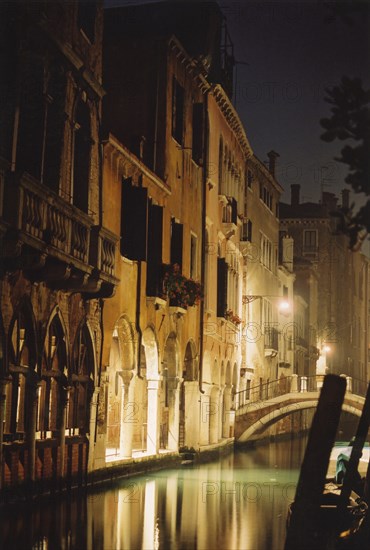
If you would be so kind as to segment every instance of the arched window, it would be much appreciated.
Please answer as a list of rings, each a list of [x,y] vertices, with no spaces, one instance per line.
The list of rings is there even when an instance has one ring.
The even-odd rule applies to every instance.
[[[28,303],[23,303],[16,312],[11,322],[9,334],[9,372],[11,376],[11,381],[7,387],[5,433],[11,433],[13,439],[23,439],[25,433],[27,429],[27,422],[28,416],[26,410],[27,398],[26,400],[27,386],[27,381],[31,376],[36,366],[36,339],[35,335],[32,311]]]
[[[75,340],[73,350],[72,385],[69,401],[67,420],[67,427],[74,432],[78,430],[78,434],[83,434],[88,433],[89,425],[90,407],[90,403],[94,387],[94,368],[95,364],[94,357],[93,346],[89,330],[86,324],[83,324],[78,331]]]
[[[78,102],[75,113],[75,127],[74,140],[73,163],[73,189],[72,196],[74,205],[81,210],[88,213],[88,199],[89,185],[90,167],[91,145],[91,132],[90,111],[85,101],[81,98]]]
[[[59,316],[55,314],[48,328],[44,344],[41,373],[41,383],[39,391],[37,422],[37,429],[41,434],[42,439],[49,436],[60,428],[61,416],[63,413],[63,405],[61,402],[61,396],[62,386],[66,387],[68,373],[67,366],[67,352],[65,334]]]

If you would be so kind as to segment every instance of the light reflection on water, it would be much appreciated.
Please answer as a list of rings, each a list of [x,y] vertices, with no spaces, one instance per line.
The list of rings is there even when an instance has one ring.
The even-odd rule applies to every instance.
[[[252,450],[236,452],[214,462],[194,467],[156,472],[135,478],[115,481],[113,487],[85,496],[81,495],[55,502],[34,503],[30,506],[18,507],[0,517],[0,539],[4,548],[14,549],[83,550],[151,550],[162,549],[184,550],[188,549],[211,550],[281,550],[284,546],[286,513],[289,504],[293,499],[306,440],[298,439],[293,441],[275,443]]]

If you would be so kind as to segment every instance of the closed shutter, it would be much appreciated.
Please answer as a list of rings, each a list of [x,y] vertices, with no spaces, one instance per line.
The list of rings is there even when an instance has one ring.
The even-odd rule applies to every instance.
[[[197,164],[201,164],[203,159],[203,103],[194,103],[193,106],[192,129],[192,158]]]
[[[183,224],[178,223],[172,218],[171,227],[171,265],[178,264],[182,269],[183,238]]]
[[[148,239],[147,262],[147,296],[159,296],[162,294],[160,286],[161,282],[162,250],[163,224],[163,208],[159,206],[150,204],[148,212]]]
[[[237,202],[235,198],[231,198],[232,216],[232,223],[237,224]]]
[[[146,261],[147,255],[147,189],[131,186],[131,178],[123,180],[122,189],[121,220],[121,255],[133,260]]]
[[[224,317],[226,312],[227,306],[227,278],[228,266],[224,258],[218,258],[217,271],[217,317]]]

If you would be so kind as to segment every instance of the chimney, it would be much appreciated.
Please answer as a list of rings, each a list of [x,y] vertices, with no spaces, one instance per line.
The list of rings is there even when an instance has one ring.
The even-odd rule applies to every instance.
[[[300,203],[300,184],[292,184],[291,187],[291,206],[295,207],[299,205]]]
[[[342,208],[349,209],[349,198],[350,192],[348,189],[344,189],[341,191],[342,199]]]
[[[337,206],[337,200],[338,200],[334,193],[328,192],[324,191],[326,192],[322,192],[322,202],[327,208],[329,212],[332,211],[336,210]]]
[[[267,155],[269,159],[269,172],[273,175],[271,176],[275,177],[276,161],[276,160],[280,155],[276,152],[272,150],[271,151],[267,153]]]

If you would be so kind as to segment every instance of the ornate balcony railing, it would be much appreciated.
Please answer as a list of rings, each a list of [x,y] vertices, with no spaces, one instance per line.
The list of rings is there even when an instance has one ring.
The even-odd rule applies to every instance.
[[[113,287],[117,282],[114,277],[115,269],[115,248],[118,237],[103,227],[94,226],[92,218],[51,191],[26,174],[8,180],[4,196],[4,218],[9,230],[4,239],[4,263],[11,267],[32,270],[34,279],[49,281],[55,288],[71,289],[97,293],[104,279],[105,286],[104,294],[109,295],[107,283]]]

